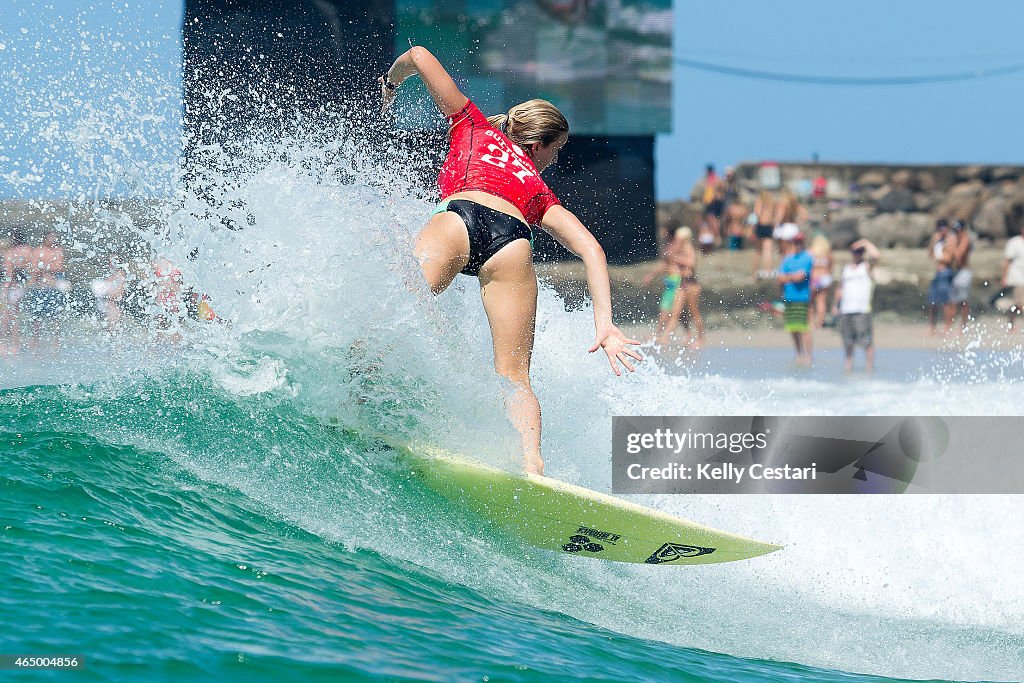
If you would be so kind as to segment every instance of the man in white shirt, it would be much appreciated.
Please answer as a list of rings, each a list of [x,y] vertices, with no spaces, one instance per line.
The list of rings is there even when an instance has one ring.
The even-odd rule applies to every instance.
[[[854,348],[859,344],[866,350],[865,372],[873,372],[874,356],[872,315],[872,307],[871,303],[874,286],[872,267],[880,259],[880,253],[876,246],[867,239],[859,239],[850,245],[853,262],[845,265],[840,276],[839,285],[834,297],[833,314],[839,316],[839,327],[845,351],[845,372],[852,372]]]
[[[1004,260],[1002,276],[1002,286],[1012,288],[1012,296],[1013,306],[1008,310],[1009,322],[1009,329],[1013,329],[1016,318],[1024,312],[1024,224],[1021,225],[1021,233],[1011,238],[1006,244],[1004,250]]]

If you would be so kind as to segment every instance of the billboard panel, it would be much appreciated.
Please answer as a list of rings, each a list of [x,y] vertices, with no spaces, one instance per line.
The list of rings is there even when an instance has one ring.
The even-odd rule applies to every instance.
[[[423,45],[436,54],[485,114],[500,112],[519,102],[538,97],[552,101],[566,114],[573,132],[588,135],[648,135],[671,130],[672,25],[672,0],[396,0],[396,48],[399,53],[412,43]],[[406,111],[405,125],[424,126],[428,120]]]

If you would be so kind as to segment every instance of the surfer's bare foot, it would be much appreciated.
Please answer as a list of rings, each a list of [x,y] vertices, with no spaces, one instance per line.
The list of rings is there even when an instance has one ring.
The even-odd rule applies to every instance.
[[[538,475],[543,475],[543,471],[544,463],[542,458],[538,455],[524,455],[524,468],[525,472]]]

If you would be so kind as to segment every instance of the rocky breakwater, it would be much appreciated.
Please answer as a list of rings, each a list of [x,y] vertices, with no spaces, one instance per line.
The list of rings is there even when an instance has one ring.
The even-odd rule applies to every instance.
[[[877,273],[876,310],[908,319],[919,319],[927,302],[927,289],[933,269],[924,250],[939,218],[966,223],[976,238],[976,247],[972,262],[976,275],[971,299],[974,312],[992,311],[992,298],[997,289],[1004,242],[1024,226],[1024,166],[902,166],[870,164],[778,164],[780,185],[794,191],[807,208],[811,217],[804,230],[828,236],[836,252],[837,269],[848,257],[846,247],[854,240],[865,236],[885,251]],[[758,301],[778,295],[774,281],[750,281],[750,252],[720,252],[700,260],[705,297],[712,308],[736,314]],[[660,203],[657,210],[659,234],[664,239],[681,225],[698,226],[702,216],[703,183],[697,182],[689,199]],[[736,166],[738,198],[750,210],[762,188],[759,162],[748,162]],[[656,315],[650,303],[657,285],[653,284],[635,299],[646,315]],[[814,179],[821,175],[827,179],[827,195],[815,199],[811,193]],[[630,287],[621,287],[623,295],[633,294]]]
[[[845,240],[836,238],[865,237],[884,247],[918,247],[926,245],[937,220],[960,221],[969,226],[979,240],[998,243],[1019,232],[1024,222],[1024,167],[1005,167],[968,166],[958,170],[951,185],[939,188],[928,170],[900,169],[888,174],[878,171],[864,173],[857,181],[856,194],[843,203],[826,205],[824,227],[834,223],[833,240],[845,247]]]
[[[779,165],[781,185],[793,190],[808,208],[811,218],[807,230],[828,235],[835,247],[843,248],[855,238],[866,237],[882,247],[921,247],[927,244],[936,220],[943,218],[966,223],[980,241],[999,243],[1018,233],[1024,223],[1024,166],[911,166],[821,163],[817,164],[783,163]],[[693,187],[689,200],[660,203],[657,215],[661,234],[666,234],[680,225],[696,226],[703,212],[699,200],[703,192],[703,181]],[[741,202],[751,208],[761,188],[760,162],[744,162],[736,167],[737,185]],[[813,180],[820,175],[827,179],[827,191],[824,197],[816,198],[811,195]]]

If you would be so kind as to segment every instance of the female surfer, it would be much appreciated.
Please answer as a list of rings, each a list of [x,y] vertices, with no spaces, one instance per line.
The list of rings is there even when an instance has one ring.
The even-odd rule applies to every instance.
[[[603,348],[616,375],[621,375],[619,364],[633,372],[630,358],[639,361],[642,357],[627,345],[641,343],[626,337],[612,322],[607,262],[602,247],[581,222],[559,202],[540,177],[541,172],[556,161],[558,152],[568,140],[568,122],[550,102],[534,99],[512,107],[509,112],[488,118],[463,94],[438,60],[427,49],[417,46],[400,55],[380,81],[384,110],[390,107],[402,82],[418,73],[439,110],[449,120],[449,153],[438,177],[442,200],[417,239],[414,251],[428,285],[436,295],[444,291],[458,273],[479,277],[482,300],[491,330],[496,371],[511,383],[512,391],[505,401],[510,420],[522,436],[525,471],[542,474],[540,406],[530,384],[529,372],[534,339],[538,285],[532,259],[531,226],[538,224],[584,262],[593,305],[596,333],[590,353]]]

